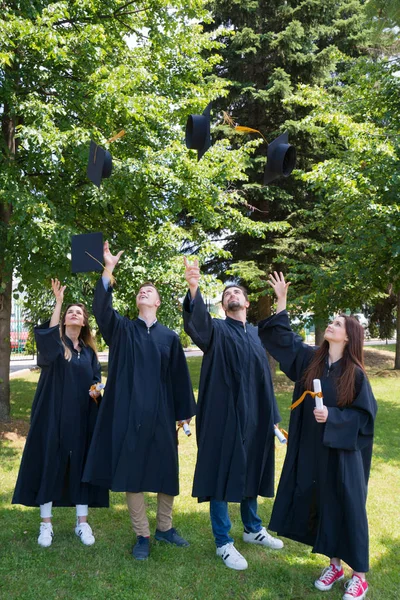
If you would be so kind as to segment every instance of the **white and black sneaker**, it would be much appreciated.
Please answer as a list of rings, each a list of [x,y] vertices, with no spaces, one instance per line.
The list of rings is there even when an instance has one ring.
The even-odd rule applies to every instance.
[[[75,533],[80,539],[83,544],[87,546],[93,545],[95,542],[95,538],[93,534],[92,530],[90,526],[86,521],[82,523],[77,523],[75,529]]]
[[[232,569],[237,570],[244,570],[248,568],[248,564],[246,560],[236,549],[232,543],[228,543],[223,546],[216,549],[216,554],[222,558],[226,566]]]
[[[38,544],[43,547],[48,547],[52,544],[53,536],[53,531],[52,524],[48,522],[41,522],[40,527],[40,532],[38,538]]]
[[[284,545],[281,540],[270,535],[264,526],[260,531],[255,533],[244,531],[243,536],[243,540],[248,543],[251,543],[260,545],[274,549],[281,549]]]

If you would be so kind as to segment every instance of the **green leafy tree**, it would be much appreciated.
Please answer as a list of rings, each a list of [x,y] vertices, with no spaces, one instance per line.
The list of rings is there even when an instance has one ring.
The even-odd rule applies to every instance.
[[[334,93],[319,88],[305,87],[299,92],[298,102],[314,107],[307,118],[308,125],[312,126],[327,146],[334,139],[336,148],[330,158],[315,165],[311,171],[302,176],[319,201],[313,211],[298,211],[298,228],[292,231],[292,239],[287,242],[291,249],[286,255],[291,269],[300,281],[307,275],[312,275],[308,292],[313,302],[321,302],[331,313],[346,308],[355,310],[363,304],[381,301],[387,294],[396,299],[398,316],[400,309],[400,207],[399,201],[400,185],[399,159],[400,123],[400,81],[395,72],[396,68],[391,61],[383,60],[359,59],[347,75],[345,85]],[[400,368],[400,346],[398,342],[394,368]],[[306,252],[310,254],[309,264],[303,259]],[[399,341],[400,330],[397,324],[397,337]]]
[[[118,273],[117,306],[130,315],[138,283],[152,278],[162,288],[164,317],[169,325],[177,321],[177,298],[183,291],[182,267],[178,258],[181,248],[189,247],[203,258],[223,251],[209,241],[205,231],[228,229],[263,235],[263,224],[252,224],[240,210],[241,199],[232,184],[244,177],[253,145],[228,152],[228,142],[221,141],[197,164],[194,152],[188,152],[183,145],[183,129],[188,113],[199,113],[211,99],[224,94],[224,82],[211,73],[219,59],[216,53],[206,60],[203,55],[218,46],[199,24],[209,18],[201,0],[151,0],[143,5],[122,0],[62,2],[3,2],[0,20],[0,114],[2,129],[0,151],[0,420],[9,416],[9,335],[12,275],[19,279],[19,292],[27,291],[27,306],[33,319],[51,313],[50,277],[57,277],[68,285],[68,300],[90,300],[94,279],[90,276],[71,276],[68,256],[71,233],[102,231],[113,247],[127,251]],[[90,138],[110,149],[114,160],[113,177],[103,181],[100,192],[85,176]],[[126,135],[109,145],[107,140],[124,128]]]

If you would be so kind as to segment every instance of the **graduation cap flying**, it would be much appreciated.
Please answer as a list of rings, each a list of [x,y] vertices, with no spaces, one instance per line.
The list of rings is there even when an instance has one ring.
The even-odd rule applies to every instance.
[[[99,189],[103,178],[109,178],[112,172],[112,158],[111,153],[95,143],[91,140],[90,144],[89,157],[87,169],[87,176]]]
[[[96,144],[92,139],[90,143],[88,166],[87,167],[87,175],[90,181],[92,181],[99,189],[103,178],[110,178],[112,171],[112,157],[109,151]],[[126,134],[122,129],[120,132],[108,140],[107,143],[110,143]]]
[[[202,115],[189,115],[186,125],[185,143],[188,149],[194,149],[198,151],[198,162],[211,146],[210,121],[210,113],[212,104],[210,103],[203,112]]]
[[[244,126],[237,126],[234,121],[227,113],[223,111],[224,123],[232,127],[240,133],[258,133],[268,145],[267,156],[267,161],[264,173],[264,184],[266,185],[281,176],[288,177],[294,169],[296,162],[296,151],[294,146],[289,144],[288,139],[288,132],[285,132],[268,144],[267,140],[259,130]]]
[[[87,234],[73,235],[71,239],[71,267],[73,273],[84,272],[99,271],[103,271],[103,234],[101,233],[91,233]]]
[[[264,184],[266,185],[281,176],[288,177],[294,169],[296,162],[296,151],[294,146],[289,144],[288,139],[288,132],[285,132],[268,145],[267,156],[267,161],[264,173]]]

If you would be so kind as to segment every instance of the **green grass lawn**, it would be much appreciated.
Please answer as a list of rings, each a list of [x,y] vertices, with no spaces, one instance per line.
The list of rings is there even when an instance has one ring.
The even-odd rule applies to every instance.
[[[39,518],[38,509],[10,505],[38,373],[34,373],[12,380],[12,408],[14,421],[0,436],[1,467],[0,472],[1,515],[0,544],[0,598],[6,600],[104,600],[146,599],[153,600],[237,600],[323,600],[340,599],[344,593],[341,587],[322,593],[314,589],[313,582],[326,562],[325,557],[311,554],[309,547],[287,540],[281,552],[246,545],[241,539],[242,529],[238,506],[231,504],[232,533],[238,548],[248,560],[249,568],[241,573],[226,568],[216,556],[208,515],[208,504],[199,504],[190,495],[196,455],[195,434],[188,438],[180,433],[180,470],[181,492],[175,503],[174,525],[191,543],[190,548],[167,547],[152,540],[151,557],[143,563],[135,562],[130,554],[134,538],[126,508],[124,494],[111,493],[111,509],[93,509],[90,513],[90,520],[96,536],[96,545],[85,548],[74,535],[74,509],[57,508],[53,510],[54,542],[50,548],[44,549],[37,545]],[[400,433],[400,380],[393,378],[374,378],[372,384],[379,405],[373,461],[368,500],[371,563],[369,600],[400,600],[400,518],[399,503]],[[284,427],[288,424],[291,385],[279,373],[276,389]],[[260,499],[259,513],[267,525],[273,503],[271,499]],[[194,385],[197,391],[201,358],[190,358],[189,363]],[[156,495],[148,495],[148,510],[152,532],[155,528]],[[279,477],[286,447],[276,444],[276,482]]]
[[[382,351],[389,351],[394,353],[396,348],[395,344],[380,344],[382,345],[376,344],[378,345],[369,345],[365,347],[369,348],[374,349]]]

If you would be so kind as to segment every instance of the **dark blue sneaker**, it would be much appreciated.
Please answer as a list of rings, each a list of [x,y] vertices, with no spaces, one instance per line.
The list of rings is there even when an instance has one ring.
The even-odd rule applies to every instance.
[[[137,541],[132,550],[132,554],[135,559],[139,560],[143,560],[147,559],[150,553],[150,547],[149,538],[141,536],[137,536]]]
[[[172,528],[164,532],[160,532],[157,528],[155,534],[155,539],[159,541],[164,541],[171,544],[181,547],[187,547],[190,545],[189,542],[179,535],[175,529],[176,528]]]

